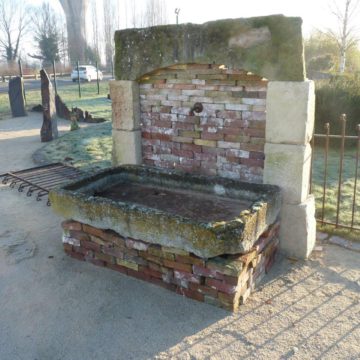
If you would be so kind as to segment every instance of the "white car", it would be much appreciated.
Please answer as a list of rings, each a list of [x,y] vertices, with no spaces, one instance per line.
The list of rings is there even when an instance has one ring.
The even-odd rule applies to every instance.
[[[97,79],[97,74],[96,67],[89,65],[80,65],[79,68],[79,73],[78,75],[77,67],[73,69],[71,74],[71,78],[73,82],[77,81],[79,75],[80,80],[84,80],[89,82]],[[99,80],[103,80],[103,75],[101,71],[99,69],[98,72]]]

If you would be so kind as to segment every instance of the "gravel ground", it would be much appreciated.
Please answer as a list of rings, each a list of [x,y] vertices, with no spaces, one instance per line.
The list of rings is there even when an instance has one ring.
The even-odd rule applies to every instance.
[[[325,243],[308,261],[296,261],[279,255],[276,264],[259,289],[237,315],[211,306],[190,300],[157,287],[120,274],[66,257],[62,251],[60,221],[43,202],[38,202],[0,184],[0,359],[30,360],[57,359],[65,360],[98,359],[337,359],[360,359],[360,253]],[[42,146],[39,140],[40,117],[34,115],[28,118],[0,120],[0,173],[33,166],[31,158],[33,152]],[[68,123],[60,126],[68,129]]]

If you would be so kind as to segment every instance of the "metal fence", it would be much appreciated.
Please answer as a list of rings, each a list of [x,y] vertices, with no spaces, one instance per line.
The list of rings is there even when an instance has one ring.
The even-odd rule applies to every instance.
[[[346,115],[342,114],[339,119],[340,123],[340,134],[331,134],[330,124],[326,123],[322,134],[315,133],[312,140],[313,155],[311,165],[310,191],[312,192],[316,184],[317,189],[316,194],[316,205],[317,209],[316,213],[317,221],[322,225],[331,225],[337,228],[344,228],[352,230],[360,230],[360,225],[357,219],[360,203],[357,202],[359,197],[358,190],[359,161],[360,153],[360,123],[356,127],[356,135],[346,135],[346,128],[347,122]],[[332,214],[329,216],[326,208],[330,201],[333,205]],[[316,155],[321,160],[317,162],[317,178],[314,177],[315,167],[315,159]],[[346,170],[347,178],[344,182],[344,170]],[[347,200],[346,209],[345,211],[344,196]],[[344,186],[346,186],[346,195],[344,195]],[[345,214],[347,211],[346,220],[344,220]],[[337,173],[333,170],[337,167]],[[329,188],[331,192],[329,195]]]
[[[3,75],[5,74],[0,75],[0,82],[7,82],[14,77],[19,76],[25,80],[29,80],[33,79],[36,80],[40,80],[40,73],[33,69],[23,68],[21,60],[19,60],[16,67],[15,65],[10,69],[8,69],[8,75]],[[62,72],[57,69],[55,61],[53,61],[51,66],[44,68],[52,81],[54,86],[55,93],[57,94],[58,90],[58,84],[57,80],[59,80],[65,76],[70,78],[71,72]],[[77,85],[77,89],[78,97],[81,98],[82,94],[82,82],[83,78],[80,78],[80,74],[79,69],[81,69],[81,65],[79,65],[79,60],[72,66],[73,72],[77,73],[76,79]],[[95,80],[97,85],[97,94],[100,94],[100,81],[102,80],[102,76],[103,72],[100,70],[97,62],[95,62],[94,68],[96,68],[96,76],[91,80]],[[26,82],[24,88],[24,96],[26,101],[26,92],[33,90],[38,90],[38,87],[32,83]],[[70,85],[64,82],[64,79],[61,79],[60,86]],[[114,77],[114,73],[113,66],[111,63],[111,73],[113,79]],[[4,92],[2,86],[2,93]]]

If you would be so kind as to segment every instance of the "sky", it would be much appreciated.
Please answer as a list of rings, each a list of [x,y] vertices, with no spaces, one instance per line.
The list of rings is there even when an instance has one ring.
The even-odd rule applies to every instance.
[[[304,32],[309,33],[313,27],[328,27],[332,20],[330,15],[329,6],[329,0],[316,0],[312,1],[306,0],[301,1],[295,0],[224,0],[218,1],[204,0],[166,0],[166,4],[171,22],[175,22],[175,18],[174,8],[180,8],[179,21],[184,22],[202,23],[208,21],[220,19],[259,16],[275,14],[283,14],[287,16],[299,16],[303,18],[304,24]],[[325,16],[328,11],[330,16]],[[140,3],[145,1],[137,0]]]
[[[249,0],[162,0],[165,1],[169,24],[176,24],[175,8],[180,8],[179,23],[196,23],[200,24],[209,21],[231,18],[242,18],[278,14],[282,14],[286,16],[294,16],[303,18],[303,34],[305,38],[309,37],[312,31],[316,29],[323,30],[331,29],[336,30],[337,26],[335,16],[331,13],[331,9],[334,9],[334,3],[340,4],[344,4],[345,0]],[[132,27],[131,20],[131,14],[132,4],[135,2],[136,12],[141,13],[146,9],[147,0],[118,0],[120,30],[127,27]],[[90,9],[87,15],[88,20],[86,33],[87,41],[92,44],[92,33],[91,24],[92,14]],[[47,0],[58,13],[64,16],[59,0]],[[104,0],[89,0],[97,2],[98,10],[101,24],[102,21],[102,6]],[[29,40],[24,47],[25,53],[28,53],[32,38],[31,34],[28,34]],[[355,25],[360,24],[360,5],[356,16],[353,20]],[[44,0],[25,0],[33,5],[40,5]],[[126,10],[128,11],[128,16],[125,16]],[[102,42],[101,47],[105,46]]]
[[[174,12],[175,8],[180,8],[179,21],[181,23],[191,22],[194,23],[203,23],[209,21],[220,19],[246,17],[259,16],[275,14],[282,14],[288,16],[300,16],[303,20],[303,33],[307,37],[314,28],[324,29],[335,26],[335,20],[330,10],[333,0],[249,0],[166,0],[166,5],[169,19],[169,23],[175,23],[176,17]],[[125,3],[129,5],[131,1],[135,1],[138,9],[145,8],[146,0],[119,0],[125,11]],[[58,0],[49,0],[60,12],[61,8]],[[121,28],[125,28],[125,17],[121,17],[122,24]],[[41,3],[43,0],[32,0],[31,4]],[[340,3],[345,0],[336,0]],[[358,22],[360,23],[360,17]]]

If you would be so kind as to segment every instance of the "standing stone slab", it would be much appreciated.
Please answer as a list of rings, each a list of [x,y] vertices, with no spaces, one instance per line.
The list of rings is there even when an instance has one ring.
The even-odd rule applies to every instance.
[[[12,78],[9,82],[9,95],[10,105],[13,117],[17,117],[26,116],[27,114],[25,107],[24,88],[23,79],[20,77],[14,77],[16,78]]]
[[[41,91],[43,111],[43,122],[40,134],[42,142],[47,142],[52,140],[58,137],[58,133],[56,116],[56,112],[53,88],[49,78],[45,70],[43,68],[40,72],[41,80]]]

